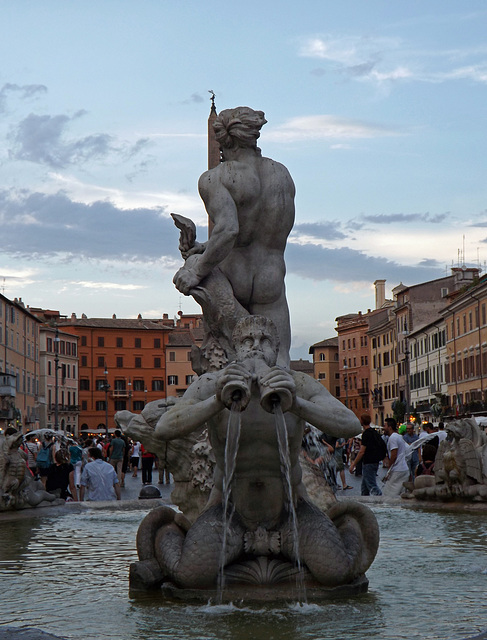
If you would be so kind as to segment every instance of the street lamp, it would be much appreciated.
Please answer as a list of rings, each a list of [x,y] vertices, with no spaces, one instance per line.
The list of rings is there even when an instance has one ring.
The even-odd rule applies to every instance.
[[[343,369],[344,371],[344,384],[346,396],[345,405],[348,409],[348,374],[347,376],[348,367],[346,363],[346,359],[344,359]]]
[[[131,387],[132,387],[131,379],[129,376],[128,383],[128,409],[130,412],[131,408],[131,403],[132,391]]]
[[[55,370],[55,397],[54,420],[54,430],[57,431],[59,430],[59,407],[58,403],[59,391],[59,386],[58,371],[60,367],[59,362],[59,345],[60,341],[59,334],[59,330],[57,325],[55,331],[54,346],[54,350],[55,358],[54,356]]]
[[[404,336],[405,344],[405,348],[404,352],[405,356],[404,360],[405,374],[405,421],[408,422],[409,420],[409,354],[410,356],[409,347],[409,343],[408,339],[409,333],[407,326],[407,320],[404,326],[404,330],[401,334]]]
[[[110,388],[107,377],[108,375],[108,371],[105,363],[105,372],[104,370],[105,379],[103,382],[102,389],[105,393],[105,428],[106,436],[108,439],[108,392]]]

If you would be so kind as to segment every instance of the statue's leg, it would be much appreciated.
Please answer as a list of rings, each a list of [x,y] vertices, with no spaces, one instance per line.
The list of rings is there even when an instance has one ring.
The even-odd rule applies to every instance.
[[[270,304],[265,304],[251,303],[250,310],[253,315],[261,315],[266,317],[273,321],[276,326],[280,340],[280,344],[277,364],[283,367],[289,367],[290,357],[291,334],[289,308],[287,302],[284,283],[280,297],[274,302]]]
[[[174,523],[164,526],[157,534],[155,544],[156,556],[163,571],[173,579],[180,587],[209,588],[216,588],[219,573],[223,540],[222,507],[218,505],[205,511],[196,521],[186,534]],[[227,536],[225,565],[237,559],[243,551],[243,540],[244,528],[235,521],[228,528]]]

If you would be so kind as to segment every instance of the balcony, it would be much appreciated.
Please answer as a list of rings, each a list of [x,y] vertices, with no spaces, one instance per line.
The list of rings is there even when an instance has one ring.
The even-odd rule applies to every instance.
[[[14,408],[4,410],[0,410],[0,420],[13,420],[14,416]]]
[[[5,397],[16,398],[16,377],[11,375],[2,374],[0,377],[0,397]]]
[[[113,389],[115,390],[111,390],[110,395],[112,399],[128,398],[131,396],[131,392],[127,390],[117,389]]]
[[[360,387],[362,388],[358,388],[358,394],[361,396],[368,396],[369,394],[369,388],[367,387]]]
[[[57,409],[59,413],[75,413],[80,411],[80,405],[66,405],[58,404]],[[49,404],[49,412],[54,413],[56,410],[56,406],[55,404],[51,404],[50,406]]]

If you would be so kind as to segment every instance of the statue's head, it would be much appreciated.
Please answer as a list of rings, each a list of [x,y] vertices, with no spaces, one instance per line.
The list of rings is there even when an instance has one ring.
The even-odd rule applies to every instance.
[[[256,111],[248,107],[239,107],[232,109],[227,109],[220,112],[213,124],[216,139],[223,151],[226,149],[233,150],[240,148],[254,148],[260,155],[260,151],[256,145],[257,140],[260,135],[260,128],[267,122],[262,111]]]
[[[263,316],[250,315],[241,319],[235,326],[232,336],[234,346],[238,361],[243,361],[247,359],[259,358],[264,360],[270,367],[276,364],[280,341],[276,326],[271,320]]]

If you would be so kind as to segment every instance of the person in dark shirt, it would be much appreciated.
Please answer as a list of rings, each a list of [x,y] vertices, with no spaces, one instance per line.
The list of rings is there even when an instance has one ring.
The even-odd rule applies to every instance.
[[[74,501],[77,501],[77,492],[74,477],[74,468],[72,464],[67,462],[63,451],[60,450],[55,453],[55,464],[50,467],[47,473],[46,488],[48,492],[59,496],[64,499],[70,498]]]
[[[360,449],[355,459],[350,466],[350,474],[362,459],[363,464],[362,471],[361,495],[365,496],[372,495],[383,495],[377,484],[377,474],[379,463],[385,456],[381,456],[377,442],[377,438],[380,437],[371,426],[371,417],[367,414],[363,414],[360,419],[363,429]]]

